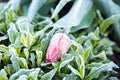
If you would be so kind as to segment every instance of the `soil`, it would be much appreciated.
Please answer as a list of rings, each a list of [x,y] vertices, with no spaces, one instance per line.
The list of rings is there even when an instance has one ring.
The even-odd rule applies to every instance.
[[[109,59],[115,63],[120,67],[120,53],[119,53],[115,51],[114,50],[114,54],[110,56],[108,56]],[[117,72],[117,74],[114,74],[110,76],[117,77],[119,80],[120,78],[120,68],[114,70],[118,71]]]
[[[0,2],[6,2],[10,0],[8,0],[0,0]]]

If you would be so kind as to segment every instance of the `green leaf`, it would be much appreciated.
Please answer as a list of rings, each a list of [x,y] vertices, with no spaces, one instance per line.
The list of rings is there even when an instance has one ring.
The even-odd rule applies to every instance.
[[[83,14],[84,15],[83,18],[81,21],[78,25],[74,26],[71,28],[70,32],[75,32],[82,29],[86,29],[86,28],[89,28],[92,23],[94,18],[94,10],[92,8],[86,14]],[[84,8],[86,7],[83,7],[83,9],[85,10]],[[86,6],[86,3],[85,3]],[[91,7],[91,6],[89,8]],[[88,7],[87,7],[88,8]],[[82,13],[81,14],[82,14]]]
[[[43,4],[44,5],[47,0],[33,0],[29,8],[28,13],[27,15],[29,20],[32,21],[37,13],[37,12],[40,8]]]
[[[7,64],[8,64],[10,60],[11,54],[12,53],[6,52],[3,54],[3,59],[2,59],[6,65]]]
[[[14,44],[16,39],[18,35],[18,29],[17,31],[16,27],[14,23],[10,23],[10,24],[9,28],[7,32],[8,32],[9,39],[12,45],[13,44]]]
[[[43,52],[41,51],[36,51],[37,64],[37,66],[41,66],[40,65],[42,61],[42,58]]]
[[[99,34],[100,30],[99,32],[99,27],[97,27],[94,33],[98,39],[100,38]]]
[[[71,54],[64,54],[61,61],[62,61],[59,67],[59,71],[60,73],[60,69],[71,62],[72,60],[73,62],[74,56]],[[66,57],[65,58],[65,56],[66,56]]]
[[[5,34],[7,30],[7,27],[5,22],[1,22],[0,25],[0,33]]]
[[[84,60],[81,55],[77,55],[76,57],[75,55],[75,60],[77,64],[78,69],[81,79],[84,79],[85,71],[85,64]]]
[[[32,63],[32,65],[30,66],[35,67],[36,63],[35,62],[35,54],[34,53],[30,53],[30,60]]]
[[[11,9],[8,13],[7,15],[6,13],[6,21],[7,23],[14,22],[15,18],[15,14],[14,10]]]
[[[114,77],[110,77],[109,80],[120,80],[118,78]]]
[[[11,73],[12,69],[12,65],[11,64],[7,64],[7,66],[4,66],[4,70],[6,71],[7,75],[11,75],[12,71]]]
[[[100,26],[100,30],[103,32],[107,31],[106,30],[110,25],[115,23],[119,21],[120,19],[120,14],[115,14],[117,15],[114,15],[104,20]]]
[[[116,41],[120,41],[120,34],[119,29],[120,31],[120,25],[119,27],[120,23],[120,22],[116,22],[118,23],[112,25],[113,27],[112,26],[114,33],[114,37]]]
[[[28,75],[33,71],[35,70],[33,69],[20,69],[20,70],[10,76],[9,80],[16,80],[19,76],[24,75]]]
[[[39,14],[44,16],[48,16],[49,13],[52,8],[56,6],[55,3],[58,1],[54,0],[47,0],[43,6],[39,9]]]
[[[54,24],[52,25],[57,26],[59,26],[65,28],[66,28],[66,33],[69,33],[71,27],[79,25],[83,19],[83,18],[91,8],[92,6],[92,1],[90,0],[89,1],[87,0],[82,1],[84,0],[76,0],[71,9],[65,16],[60,19]]]
[[[60,11],[67,3],[71,1],[72,0],[60,0],[60,1],[56,7],[53,14],[52,14],[51,18],[53,18],[57,16]]]
[[[88,47],[84,53],[84,60],[85,62],[88,58],[92,49],[91,47]]]
[[[114,45],[115,43],[107,38],[103,38],[98,42],[99,46],[101,43],[104,47],[105,45],[105,48],[109,47]]]
[[[41,80],[52,80],[52,79],[55,74],[57,70],[57,68],[55,68],[49,72],[45,74],[41,77]]]
[[[4,69],[1,69],[0,72],[0,80],[8,80],[7,74]]]
[[[22,16],[23,15],[20,5],[17,5],[16,10],[18,16]]]
[[[18,70],[20,69],[19,62],[19,56],[18,58],[17,53],[15,49],[13,48],[11,48],[9,52],[12,54],[11,58],[10,59],[12,63],[12,66],[13,70],[12,68],[13,72],[19,71]]]
[[[83,35],[79,38],[78,38],[77,42],[81,44],[87,39],[87,37]]]
[[[12,47],[19,48],[23,47],[23,45],[21,41],[21,37],[19,33],[17,36],[14,44],[11,44]]]
[[[73,73],[76,75],[81,76],[78,70],[77,70],[70,65],[68,65],[68,67],[72,72]]]
[[[106,60],[107,59],[105,51],[100,52],[98,55],[93,56],[99,58],[100,58],[104,60]]]
[[[22,34],[21,35],[21,41],[25,47],[29,49],[32,44],[34,41],[34,36],[31,34],[27,32],[26,32]]]
[[[22,68],[28,69],[28,65],[26,59],[21,57],[19,59],[19,63]]]
[[[7,5],[5,8],[3,5],[2,10],[0,13],[0,21],[4,16],[5,12],[6,12],[10,9],[11,5],[12,4]]]
[[[45,59],[45,53],[48,47],[50,39],[51,39],[55,31],[55,28],[53,28],[50,32],[46,34],[46,37],[41,40],[40,45],[41,43],[40,49],[44,54],[43,55],[43,59]]]
[[[83,54],[84,53],[84,49],[82,45],[77,43],[78,42],[76,42],[72,40],[72,45],[73,45],[78,49],[75,49],[76,53]]]
[[[98,67],[93,67],[88,75],[87,75],[85,80],[90,80],[94,78],[98,78],[101,73],[102,72],[106,71],[107,72],[113,71],[112,68],[118,68],[118,67],[115,63],[111,62],[109,63],[103,64]]]
[[[0,37],[0,42],[9,38],[7,37],[9,36],[5,35]]]
[[[0,51],[2,52],[6,52],[10,49],[4,45],[0,45]]]
[[[110,1],[102,0],[98,0],[94,2],[97,2],[95,3],[95,7],[98,7],[95,9],[98,9],[102,12],[104,16],[108,18],[109,17],[114,15],[118,15],[120,12],[119,0],[108,0]],[[112,29],[114,33],[112,34],[114,34],[114,38],[118,41],[120,41],[120,25],[119,27],[120,23],[120,22],[117,22],[112,25]],[[117,19],[116,18],[116,20],[117,20]]]
[[[101,80],[110,80],[108,78],[110,74],[111,73],[102,73],[99,77],[98,79]]]
[[[3,56],[2,52],[1,54],[0,52],[0,63],[1,61],[1,60]]]
[[[22,75],[16,80],[27,80],[27,75]]]
[[[27,79],[30,80],[39,80],[37,79],[40,69],[41,68],[36,68],[35,70],[28,75]]]
[[[88,69],[92,69],[92,68],[101,66],[103,63],[101,62],[98,63],[94,62],[90,63],[92,64],[87,64],[86,67]]]
[[[88,35],[88,38],[91,40],[99,40],[99,38],[92,32],[91,31]]]
[[[36,32],[34,36],[35,38],[40,36],[44,34],[46,30],[48,30],[52,25],[52,23],[49,23],[49,24],[45,26],[42,30]]]
[[[27,48],[26,48],[22,51],[24,51],[24,54],[27,60],[28,60],[29,54],[29,52]]]
[[[18,4],[19,5],[20,4],[20,0],[15,1],[17,0],[15,0],[11,0],[13,1],[9,1],[7,4],[7,5],[11,5],[12,8],[16,8]]]
[[[18,18],[18,20],[16,22],[18,29],[21,33],[25,33],[24,32],[33,34],[34,32],[34,27],[29,21],[26,17],[22,17]]]
[[[106,52],[106,55],[112,55],[113,54],[113,50],[112,47],[108,47],[105,52]]]
[[[92,50],[93,46],[90,40],[91,39],[87,39],[84,43],[84,44],[85,49],[89,48],[90,46]]]
[[[78,78],[78,76],[72,73],[70,74],[66,74],[64,78],[61,80],[77,80]]]
[[[52,62],[51,65],[52,63],[52,67],[56,68],[59,67],[60,63],[61,62]]]
[[[78,13],[79,15],[78,11],[79,12],[81,5],[83,1],[84,0],[77,0],[74,4],[70,11],[67,15],[60,19],[55,23],[56,26],[67,27],[67,28],[73,26],[73,21],[77,21],[79,20],[75,20],[77,16]],[[71,16],[73,17],[70,17]],[[68,18],[70,19],[67,19]],[[74,23],[75,25],[75,22]],[[61,24],[62,23],[64,24]]]

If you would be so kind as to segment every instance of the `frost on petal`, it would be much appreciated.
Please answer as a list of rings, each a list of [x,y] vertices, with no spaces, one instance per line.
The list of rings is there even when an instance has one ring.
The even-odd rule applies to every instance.
[[[63,53],[66,53],[69,49],[71,41],[70,38],[66,35],[62,33],[56,33],[52,38],[48,47],[48,49],[46,55],[46,62],[54,62],[60,60]]]

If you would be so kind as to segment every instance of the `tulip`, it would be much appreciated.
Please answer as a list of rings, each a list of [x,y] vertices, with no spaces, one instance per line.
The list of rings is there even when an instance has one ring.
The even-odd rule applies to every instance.
[[[61,59],[62,54],[66,53],[69,49],[71,44],[71,40],[70,39],[66,34],[60,33],[56,33],[56,35],[55,33],[50,41],[50,43],[47,50],[46,57],[46,63],[58,61]]]

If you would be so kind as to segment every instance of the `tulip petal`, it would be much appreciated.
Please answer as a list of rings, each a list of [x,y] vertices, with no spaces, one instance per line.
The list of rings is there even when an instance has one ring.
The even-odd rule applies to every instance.
[[[46,55],[46,62],[52,62],[59,61],[61,58],[62,54],[67,52],[70,46],[70,38],[66,35],[62,33],[56,33],[52,38],[48,47],[48,49]]]

